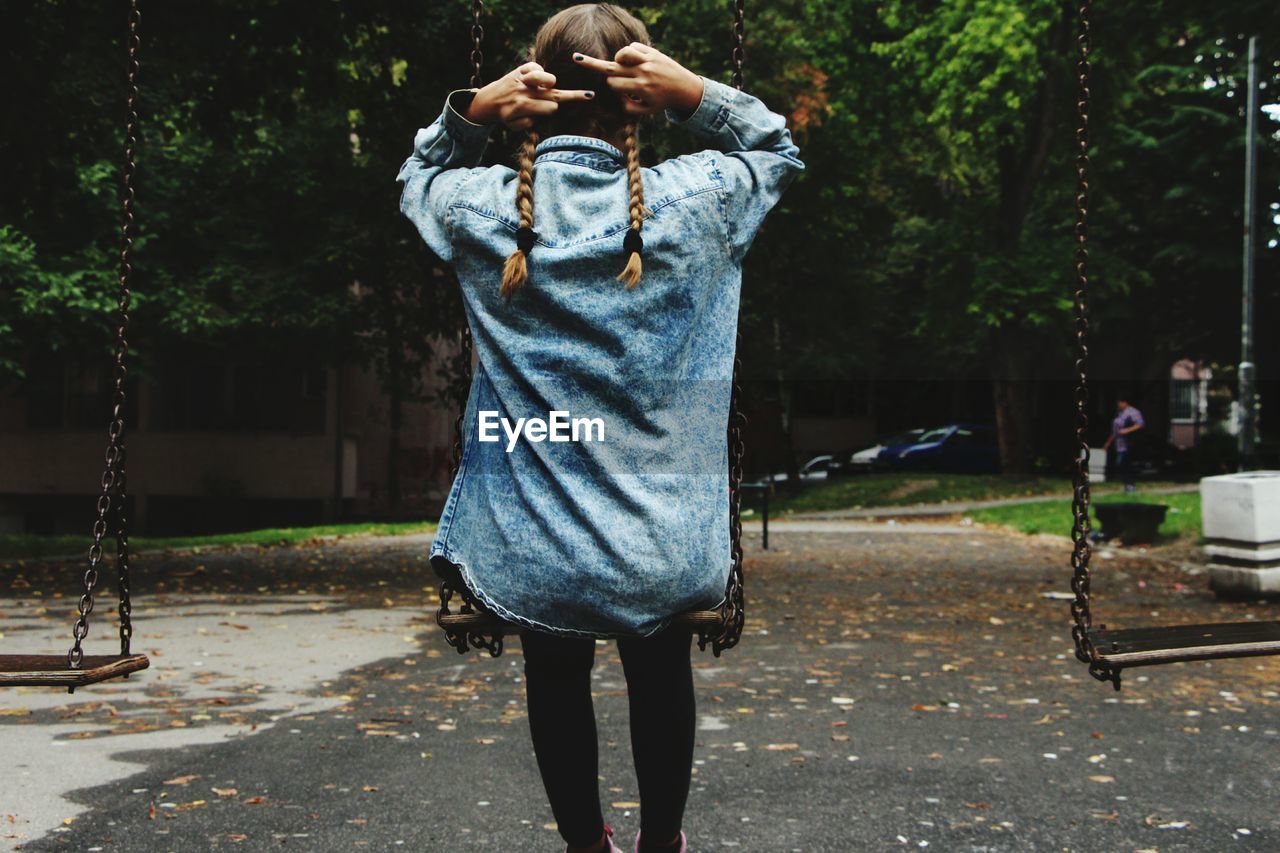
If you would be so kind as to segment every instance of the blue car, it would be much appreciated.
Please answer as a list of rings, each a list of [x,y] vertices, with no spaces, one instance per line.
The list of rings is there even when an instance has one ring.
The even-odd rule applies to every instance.
[[[959,473],[1000,473],[999,451],[994,428],[987,425],[962,423],[931,430],[920,436],[915,443],[903,446],[885,448],[882,452],[882,459],[891,469]]]

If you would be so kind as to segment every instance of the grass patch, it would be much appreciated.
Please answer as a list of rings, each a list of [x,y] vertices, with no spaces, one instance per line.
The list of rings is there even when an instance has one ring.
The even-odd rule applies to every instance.
[[[1070,536],[1072,524],[1071,500],[1065,499],[979,509],[965,514],[976,522],[1001,525],[1030,534],[1047,533]],[[1102,494],[1094,503],[1140,502],[1166,504],[1169,509],[1161,526],[1157,543],[1186,537],[1197,541],[1201,535],[1201,515],[1200,494],[1196,492],[1156,495],[1139,493]],[[1098,529],[1097,517],[1093,515],[1093,529]]]
[[[235,545],[275,546],[296,544],[323,537],[340,537],[370,535],[402,535],[433,532],[437,526],[432,522],[400,522],[396,523],[366,522],[358,523],[286,528],[272,528],[216,534],[172,537],[130,537],[131,551],[166,549],[189,549]],[[29,534],[0,535],[0,558],[33,558],[83,553],[87,558],[91,536],[65,535],[45,536]],[[104,539],[104,550],[114,554],[114,539],[110,537]]]
[[[1071,493],[1071,481],[1064,477],[910,473],[876,473],[842,477],[805,484],[798,494],[790,494],[780,487],[771,500],[771,513],[831,511],[909,505],[1041,496]],[[1122,483],[1096,484],[1093,492],[1100,494],[1121,490]],[[759,498],[755,493],[747,492],[743,501],[758,509]],[[1146,488],[1173,483],[1147,483]]]
[[[864,475],[852,475],[808,484],[797,494],[788,494],[780,490],[771,502],[771,513],[827,511],[942,502],[1045,495],[1070,491],[1071,485],[1067,478],[1025,477],[1006,477],[993,475],[872,473]],[[749,494],[753,507],[758,499]]]

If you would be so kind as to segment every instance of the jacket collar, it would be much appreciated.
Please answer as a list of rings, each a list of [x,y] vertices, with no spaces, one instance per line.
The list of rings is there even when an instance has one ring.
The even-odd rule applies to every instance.
[[[551,159],[569,162],[575,162],[607,168],[624,165],[624,156],[617,147],[599,138],[579,135],[562,134],[549,137],[539,142],[535,149],[535,160]]]

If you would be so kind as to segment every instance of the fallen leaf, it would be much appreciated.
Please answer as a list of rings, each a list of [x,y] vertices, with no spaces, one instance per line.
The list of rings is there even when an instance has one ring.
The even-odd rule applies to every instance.
[[[200,778],[200,774],[186,774],[168,780],[164,780],[163,784],[170,785],[185,785],[194,780]]]

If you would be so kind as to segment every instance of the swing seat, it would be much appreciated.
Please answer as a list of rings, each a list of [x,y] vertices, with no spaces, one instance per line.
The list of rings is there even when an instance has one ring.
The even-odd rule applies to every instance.
[[[492,613],[477,610],[469,613],[455,613],[438,615],[438,622],[441,627],[453,631],[491,635],[510,635],[520,633],[523,627],[514,623],[504,620]],[[681,613],[674,617],[671,623],[673,627],[694,632],[701,630],[710,631],[719,627],[722,623],[720,611],[714,610],[696,610]]]
[[[1111,630],[1100,628],[1089,631],[1088,635],[1100,660],[1115,667],[1130,667],[1188,661],[1280,654],[1280,621],[1249,621]]]
[[[48,686],[74,688],[130,674],[149,667],[149,660],[144,654],[125,655],[85,655],[81,660],[81,667],[73,669],[69,666],[66,655],[0,655],[0,687],[29,686]]]

